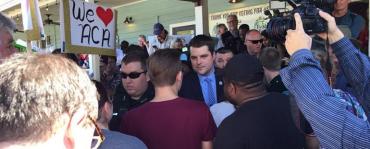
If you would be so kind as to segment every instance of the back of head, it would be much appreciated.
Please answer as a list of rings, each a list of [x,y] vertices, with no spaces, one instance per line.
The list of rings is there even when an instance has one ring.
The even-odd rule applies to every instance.
[[[214,52],[214,43],[211,37],[206,35],[198,35],[194,37],[193,37],[189,43],[190,48],[191,47],[195,47],[198,48],[203,46],[207,46],[209,51],[212,53]]]
[[[53,55],[27,54],[15,54],[0,65],[0,120],[0,142],[33,143],[41,142],[45,141],[70,122],[61,116],[67,115],[71,117],[79,110],[83,109],[93,118],[97,118],[97,93],[95,88],[85,71],[83,70],[73,62],[61,56]],[[86,127],[92,124],[85,119],[81,122]]]
[[[121,50],[127,50],[125,49],[129,46],[129,42],[125,40],[123,40],[122,42],[121,40],[120,48],[121,46]]]
[[[126,54],[128,54],[132,52],[139,52],[146,56],[147,59],[149,56],[149,55],[146,49],[144,49],[138,45],[131,44],[131,45],[127,47]]]
[[[172,49],[162,49],[164,50],[159,50],[149,57],[148,64],[148,72],[150,79],[154,86],[158,87],[165,86],[170,86],[174,84],[176,80],[176,76],[182,69],[182,64],[180,60],[180,53],[178,50]]]
[[[225,83],[228,83],[232,82],[243,88],[252,88],[256,86],[261,84],[263,80],[264,74],[262,66],[259,61],[255,56],[251,56],[244,54],[239,54],[235,56],[226,64],[226,65],[224,69],[224,77]]]
[[[271,71],[279,71],[281,67],[281,55],[279,51],[276,48],[272,47],[267,47],[263,49],[261,54],[259,58],[263,67]]]

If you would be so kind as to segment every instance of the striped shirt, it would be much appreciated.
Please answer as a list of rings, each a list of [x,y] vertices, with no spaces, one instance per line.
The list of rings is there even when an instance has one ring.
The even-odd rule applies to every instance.
[[[291,61],[287,67],[281,71],[281,76],[285,85],[296,100],[301,110],[311,125],[320,142],[321,147],[326,148],[333,148],[337,149],[342,148],[370,148],[370,126],[368,121],[365,121],[355,115],[346,109],[347,105],[343,100],[338,99],[333,90],[326,81],[321,70],[319,62],[313,57],[310,51],[306,49],[302,49],[292,55]],[[370,63],[369,59],[355,48],[353,46],[347,38],[344,38],[339,41],[331,45],[350,84],[353,85],[358,92],[358,97],[361,104],[370,102],[370,74]],[[362,106],[366,109],[365,105]]]

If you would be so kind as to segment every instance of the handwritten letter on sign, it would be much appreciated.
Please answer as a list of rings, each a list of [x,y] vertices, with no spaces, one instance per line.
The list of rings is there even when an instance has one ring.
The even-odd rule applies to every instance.
[[[64,15],[61,18],[61,38],[63,41],[62,47],[65,52],[70,53],[87,53],[91,54],[114,55],[115,53],[115,46],[116,24],[116,12],[112,9],[89,3],[79,0],[63,0],[61,7],[61,15]]]

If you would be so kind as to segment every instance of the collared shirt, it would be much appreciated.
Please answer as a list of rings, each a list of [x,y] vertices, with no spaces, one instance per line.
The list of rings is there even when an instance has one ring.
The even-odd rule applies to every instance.
[[[288,66],[281,71],[281,76],[284,83],[290,92],[295,98],[301,110],[311,125],[320,142],[321,147],[326,148],[366,148],[370,147],[370,126],[368,121],[365,121],[351,112],[347,110],[348,104],[335,95],[335,93],[332,88],[328,85],[323,75],[318,61],[314,58],[309,50],[300,50],[292,55],[292,59]],[[354,47],[347,38],[344,38],[333,44],[332,47],[340,62],[342,68],[350,83],[358,83],[355,88],[360,92],[359,97],[364,97],[365,101],[370,102],[370,92],[369,88],[370,66],[370,62],[368,58],[357,50]]]
[[[155,38],[151,41],[149,43],[149,47],[147,49],[149,55],[153,54],[156,50],[154,47],[157,47],[157,49],[163,49],[170,48],[173,43],[176,39],[174,37],[167,35],[166,39],[161,43],[159,41],[156,35]]]
[[[217,99],[216,86],[216,82],[215,71],[213,67],[210,72],[207,75],[203,76],[198,74],[199,79],[201,86],[202,92],[204,99],[205,103],[209,106],[211,106],[216,103],[211,103],[210,98],[209,92],[206,80],[207,78],[211,80],[211,87],[213,91],[214,95],[215,101],[217,104]]]

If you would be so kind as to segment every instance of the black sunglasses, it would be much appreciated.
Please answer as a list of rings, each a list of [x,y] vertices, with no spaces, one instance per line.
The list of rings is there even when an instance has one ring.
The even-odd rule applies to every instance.
[[[261,40],[247,40],[250,41],[254,44],[261,43],[263,42],[263,39],[259,39]]]
[[[127,77],[132,78],[130,79],[135,79],[139,77],[141,77],[139,76],[143,73],[146,73],[146,71],[142,71],[144,72],[132,72],[128,74],[121,72],[121,75],[122,79],[127,79]]]

